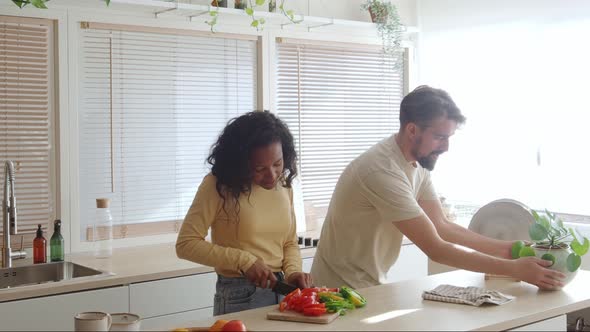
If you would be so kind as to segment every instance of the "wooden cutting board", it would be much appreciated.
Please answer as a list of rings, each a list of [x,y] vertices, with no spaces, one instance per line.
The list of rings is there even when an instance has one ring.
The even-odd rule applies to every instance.
[[[267,313],[267,319],[273,320],[277,320],[298,322],[309,323],[322,324],[326,324],[330,323],[338,317],[340,313],[326,313],[320,316],[306,316],[300,313],[293,311],[289,310],[282,312],[277,309]]]

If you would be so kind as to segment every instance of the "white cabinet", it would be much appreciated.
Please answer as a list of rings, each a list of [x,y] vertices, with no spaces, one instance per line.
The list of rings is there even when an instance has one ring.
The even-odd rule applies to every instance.
[[[510,330],[508,331],[563,331],[563,332],[567,331],[567,320],[566,315],[562,315],[556,317],[534,323]]]
[[[170,326],[177,323],[175,315],[185,313],[190,320],[213,316],[213,299],[215,292],[215,286],[217,278],[217,273],[205,273],[201,274],[132,284],[129,286],[130,292],[130,312],[134,313],[145,319],[148,325],[152,322],[164,323],[164,326]],[[190,316],[189,312],[193,312],[198,309],[207,309],[199,312],[197,318]],[[159,317],[158,320],[149,321],[149,319],[155,317]],[[201,316],[205,313],[209,313],[205,316]],[[171,316],[166,318],[166,315]]]
[[[0,329],[10,331],[22,330],[35,331],[48,330],[66,331],[74,329],[74,317],[76,313],[85,311],[124,312],[129,312],[129,288],[125,286],[117,287],[59,295],[0,303]]]
[[[402,245],[399,257],[393,267],[388,272],[387,279],[387,283],[420,278],[428,276],[428,258],[416,245],[412,244]]]
[[[206,308],[173,314],[150,318],[142,319],[141,324],[141,330],[164,330],[174,328],[187,327],[189,322],[191,322],[211,317],[213,316],[213,307]]]

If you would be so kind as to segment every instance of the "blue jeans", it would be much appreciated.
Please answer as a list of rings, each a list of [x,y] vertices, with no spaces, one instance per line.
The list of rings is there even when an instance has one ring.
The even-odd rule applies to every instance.
[[[283,299],[283,296],[273,292],[269,289],[258,288],[244,277],[226,277],[218,275],[216,286],[216,293],[214,297],[214,316],[230,313],[277,304]],[[278,280],[284,280],[283,273],[274,273]]]

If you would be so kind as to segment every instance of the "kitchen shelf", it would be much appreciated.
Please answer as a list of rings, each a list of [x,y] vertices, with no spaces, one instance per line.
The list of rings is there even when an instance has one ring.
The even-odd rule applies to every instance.
[[[173,1],[151,0],[111,0],[111,5],[133,5],[136,10],[139,6],[144,10],[154,15],[154,18],[164,18],[179,17],[193,22],[198,17],[208,15],[209,10],[213,7],[208,5],[190,4]],[[295,19],[303,19],[300,23],[295,24],[281,13],[273,13],[256,9],[254,17],[266,19],[265,26],[273,25],[281,29],[302,28],[310,30],[331,26],[337,26],[347,28],[372,30],[376,30],[376,24],[370,22],[366,22],[331,18],[308,16],[302,16],[296,15]],[[231,17],[237,19],[250,19],[243,9],[221,8],[217,8],[220,16],[227,17]],[[406,27],[406,33],[409,34],[418,32],[417,27]]]

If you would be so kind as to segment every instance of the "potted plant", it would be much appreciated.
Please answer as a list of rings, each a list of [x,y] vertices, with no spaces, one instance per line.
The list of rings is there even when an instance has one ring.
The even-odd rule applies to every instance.
[[[246,9],[247,7],[247,1],[245,0],[235,0],[234,7],[236,9]]]
[[[368,0],[360,6],[362,9],[367,10],[370,14],[372,22],[376,24],[378,33],[382,40],[384,53],[400,58],[403,53],[403,50],[401,46],[402,36],[405,31],[405,26],[401,23],[400,18],[395,5],[384,0]]]
[[[227,8],[227,0],[212,0],[211,2],[211,6],[218,7],[219,7]]]
[[[535,222],[530,225],[529,230],[529,234],[532,244],[527,246],[523,241],[516,241],[512,246],[512,257],[516,258],[530,256],[535,256],[553,262],[549,268],[562,272],[566,275],[564,285],[570,282],[575,276],[581,264],[581,257],[588,252],[590,245],[590,241],[574,229],[565,227],[562,220],[553,213],[545,210],[545,214],[539,214],[535,211],[531,210]]]

